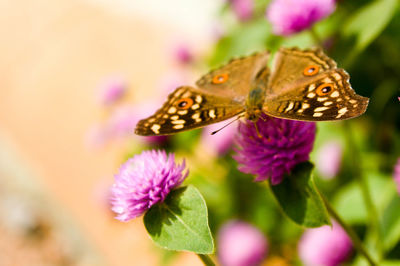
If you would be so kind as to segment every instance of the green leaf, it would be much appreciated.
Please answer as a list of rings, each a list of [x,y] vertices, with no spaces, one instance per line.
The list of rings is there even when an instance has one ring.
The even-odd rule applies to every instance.
[[[372,42],[385,28],[392,18],[397,8],[398,0],[377,0],[361,8],[351,16],[345,25],[343,32],[345,36],[356,35],[356,44],[354,48],[355,51],[359,52]]]
[[[146,229],[155,243],[164,248],[179,251],[191,251],[200,254],[209,254],[214,252],[214,244],[208,224],[208,216],[206,204],[199,191],[194,186],[188,186],[179,188],[170,192],[163,204],[155,204],[144,216],[144,222]]]
[[[385,250],[387,251],[393,248],[400,240],[400,214],[399,210],[400,204],[400,196],[395,192],[391,201],[388,205],[383,214],[382,221],[383,242]]]
[[[366,222],[368,218],[367,212],[360,185],[358,181],[354,181],[343,187],[336,193],[333,203],[336,210],[345,221],[351,224],[362,224]],[[373,172],[366,172],[366,178],[372,199],[374,199],[374,203],[380,213],[383,205],[385,207],[395,189],[391,179],[379,173]]]
[[[297,165],[290,175],[284,177],[283,181],[279,184],[271,187],[272,191],[286,215],[297,224],[307,227],[317,227],[330,224],[330,220],[326,209],[322,199],[318,192],[311,176],[313,165],[309,162],[308,162]]]

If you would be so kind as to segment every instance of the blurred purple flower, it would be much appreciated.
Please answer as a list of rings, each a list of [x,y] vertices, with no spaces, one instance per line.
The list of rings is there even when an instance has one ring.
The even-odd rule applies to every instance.
[[[167,140],[168,136],[154,136],[146,137],[138,136],[134,134],[134,130],[138,121],[152,114],[157,108],[149,104],[141,104],[143,105],[127,106],[121,106],[114,111],[109,119],[106,124],[106,130],[109,138],[112,139],[122,138],[130,136],[135,136],[148,143],[160,144]]]
[[[126,161],[120,168],[119,173],[115,175],[115,182],[111,188],[111,198],[112,210],[117,214],[116,219],[123,221],[128,221],[141,215],[149,209],[155,204],[163,202],[172,189],[180,185],[187,176],[189,171],[184,172],[185,166],[185,161],[178,166],[175,162],[175,158],[174,154],[167,155],[165,151],[150,150],[141,153]]]
[[[108,106],[113,104],[122,98],[126,93],[127,87],[126,83],[122,78],[118,77],[114,77],[107,80],[101,85],[98,97],[99,102],[103,105]]]
[[[94,124],[86,133],[85,140],[85,144],[91,149],[96,149],[100,148],[104,146],[108,140],[108,136],[107,131],[106,131],[104,126],[100,124]]]
[[[317,169],[324,178],[330,179],[336,176],[340,169],[342,157],[342,148],[341,144],[335,141],[331,141],[324,144],[319,150],[317,154],[315,162]]]
[[[394,180],[397,185],[397,189],[399,194],[400,194],[400,158],[398,158],[397,163],[394,167],[394,172],[393,174]]]
[[[254,0],[231,0],[229,1],[232,7],[234,12],[241,22],[242,21],[246,21],[252,18],[254,9]]]
[[[311,27],[316,22],[328,16],[334,12],[336,5],[334,0],[274,0],[267,9],[266,15],[273,27],[273,32],[278,35],[290,35]]]
[[[271,184],[275,185],[281,182],[284,175],[292,170],[294,166],[309,159],[309,154],[312,150],[314,141],[316,128],[315,123],[274,118],[264,116],[257,121],[257,126],[262,137],[258,136],[254,123],[250,121],[240,122],[238,132],[236,139],[238,145],[237,154],[233,156],[239,164],[239,171],[256,175],[256,181],[261,181],[270,178]]]
[[[332,227],[327,225],[313,229],[307,229],[299,241],[298,250],[300,258],[306,265],[310,265],[333,266],[338,265],[347,259],[352,250],[352,242],[344,230],[334,220]]]
[[[191,63],[193,60],[193,54],[188,44],[182,43],[178,43],[180,44],[176,44],[173,49],[173,56],[174,60],[178,62],[178,63],[185,64]]]
[[[253,226],[247,223],[239,221],[231,221],[222,226],[218,234],[218,255],[221,265],[232,266],[241,266],[258,265],[263,261],[267,254],[268,246],[267,240],[259,230]]]
[[[235,135],[237,131],[237,123],[230,125],[223,129],[219,132],[213,135],[211,133],[221,128],[227,124],[227,121],[215,124],[205,127],[202,132],[201,143],[205,148],[213,154],[221,156],[227,153],[233,145]]]

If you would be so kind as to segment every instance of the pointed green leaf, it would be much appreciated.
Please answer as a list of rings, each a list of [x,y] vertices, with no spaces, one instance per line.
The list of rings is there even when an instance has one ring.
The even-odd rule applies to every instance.
[[[293,170],[291,174],[284,177],[283,181],[279,184],[271,187],[272,191],[286,215],[297,224],[307,227],[317,227],[330,224],[330,220],[326,209],[322,199],[314,184],[311,174],[313,166],[309,161],[298,165]]]
[[[164,203],[155,205],[144,215],[144,223],[147,230],[154,242],[160,246],[167,249],[180,251],[184,250],[202,254],[209,254],[214,252],[214,244],[208,224],[208,216],[206,204],[199,191],[194,186],[188,186],[179,188],[170,192]]]
[[[354,49],[360,51],[370,44],[385,28],[390,21],[397,10],[398,0],[378,0],[372,2],[356,11],[345,24],[343,32],[346,35],[353,35],[353,34],[357,36],[356,44]]]
[[[400,240],[400,214],[399,210],[400,202],[400,197],[396,192],[387,207],[384,211],[382,219],[382,225],[381,227],[383,231],[383,242],[385,250],[387,251],[393,248]]]

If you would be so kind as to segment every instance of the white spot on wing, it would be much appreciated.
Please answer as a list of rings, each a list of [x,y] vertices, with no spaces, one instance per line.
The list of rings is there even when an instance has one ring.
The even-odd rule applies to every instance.
[[[171,107],[168,109],[168,113],[171,114],[175,113],[177,111],[176,107]]]
[[[315,97],[316,94],[312,92],[308,93],[307,96],[308,98],[312,98]]]
[[[331,107],[318,107],[317,108],[316,107],[314,111],[316,112],[319,112],[324,111],[330,108]]]
[[[339,96],[339,92],[337,91],[333,91],[335,92],[332,92],[330,96],[334,98]]]
[[[322,113],[317,113],[319,112],[315,113],[314,112],[313,117],[320,117],[324,114]]]
[[[215,111],[216,110],[212,109],[209,111],[209,117],[214,118],[212,119],[216,118]]]
[[[155,134],[159,134],[159,129],[162,127],[158,124],[153,124],[155,125],[152,125],[151,129]]]
[[[173,128],[176,129],[181,129],[185,126],[182,124],[176,124],[178,125],[174,125]]]
[[[294,105],[294,102],[290,102],[288,106],[284,111],[285,112],[287,112],[293,109]]]

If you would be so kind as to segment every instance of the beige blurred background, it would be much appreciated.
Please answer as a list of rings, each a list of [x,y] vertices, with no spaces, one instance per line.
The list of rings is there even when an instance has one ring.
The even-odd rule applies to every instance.
[[[152,98],[151,89],[156,87],[159,79],[170,67],[170,58],[166,51],[171,40],[182,37],[186,41],[196,44],[198,49],[206,50],[210,40],[210,26],[218,4],[216,0],[174,0],[170,1],[158,0],[79,0],[34,0],[0,0],[0,59],[0,146],[3,163],[0,167],[24,169],[23,178],[37,184],[57,211],[68,217],[69,222],[86,242],[96,260],[89,260],[83,265],[158,265],[160,261],[159,253],[145,232],[141,219],[126,223],[111,220],[109,211],[96,200],[96,189],[103,183],[112,182],[112,174],[116,172],[121,158],[122,147],[109,145],[106,149],[94,151],[87,148],[84,139],[90,125],[102,115],[95,96],[95,89],[101,80],[116,73],[125,77],[134,90],[133,101]],[[173,261],[173,265],[201,265],[197,258],[191,254],[183,254]],[[6,256],[24,256],[23,250],[11,251],[5,248],[9,243],[0,243],[0,263]],[[15,170],[3,169],[0,179],[12,181]]]

